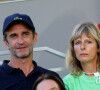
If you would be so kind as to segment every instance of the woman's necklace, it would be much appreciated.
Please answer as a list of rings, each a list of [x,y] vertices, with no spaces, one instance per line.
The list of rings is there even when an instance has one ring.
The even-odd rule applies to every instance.
[[[85,74],[89,75],[94,74],[92,75],[96,76],[96,83],[100,83],[100,76],[99,72],[94,73],[90,73],[82,72]]]
[[[100,76],[99,72],[94,73],[90,73],[82,72],[88,75],[94,74],[92,75],[96,76]]]

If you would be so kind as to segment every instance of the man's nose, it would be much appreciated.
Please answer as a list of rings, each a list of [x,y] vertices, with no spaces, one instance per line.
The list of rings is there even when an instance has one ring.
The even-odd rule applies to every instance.
[[[18,43],[21,44],[23,44],[24,41],[23,37],[20,36],[18,39]]]

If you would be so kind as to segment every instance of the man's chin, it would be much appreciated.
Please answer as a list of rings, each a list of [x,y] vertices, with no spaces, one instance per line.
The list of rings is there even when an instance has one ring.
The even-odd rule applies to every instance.
[[[24,54],[26,55],[16,55],[17,58],[27,58],[31,55],[28,54]]]

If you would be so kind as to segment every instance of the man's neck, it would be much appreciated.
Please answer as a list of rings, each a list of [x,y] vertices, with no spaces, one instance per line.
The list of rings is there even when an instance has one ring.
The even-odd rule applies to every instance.
[[[10,66],[14,68],[20,68],[24,73],[26,77],[34,68],[34,66],[32,62],[32,58],[28,58],[22,59],[11,58],[11,61],[7,64]]]

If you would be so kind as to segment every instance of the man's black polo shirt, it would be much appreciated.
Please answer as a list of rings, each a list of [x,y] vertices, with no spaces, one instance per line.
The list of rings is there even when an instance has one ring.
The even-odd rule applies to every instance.
[[[5,60],[1,66],[0,67],[0,90],[32,90],[33,85],[37,78],[43,74],[48,73],[52,73],[56,75],[56,76],[60,78],[58,74],[52,71],[50,71],[39,66],[38,67],[35,61],[33,61],[33,63],[35,67],[33,71],[26,77],[23,72],[23,71],[18,68],[13,68],[6,64],[10,61]]]

